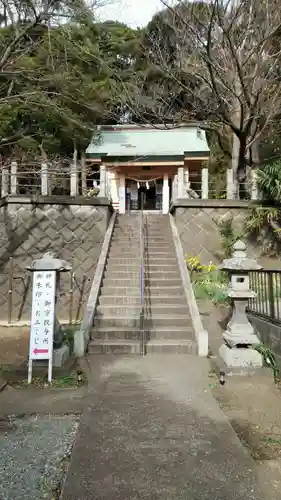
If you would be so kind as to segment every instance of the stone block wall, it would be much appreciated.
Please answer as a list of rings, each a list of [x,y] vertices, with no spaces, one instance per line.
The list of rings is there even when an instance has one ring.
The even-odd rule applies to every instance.
[[[221,259],[221,247],[220,242],[221,238],[218,223],[224,219],[232,217],[233,221],[233,228],[241,231],[245,218],[248,213],[248,208],[249,202],[245,201],[219,200],[195,200],[183,199],[176,202],[172,208],[172,210],[180,237],[184,252],[193,255],[200,255],[202,262],[206,264],[212,261],[217,264]]]
[[[203,264],[207,264],[211,261],[215,263],[221,262],[223,253],[221,247],[221,238],[218,223],[224,219],[233,218],[233,230],[243,231],[243,227],[245,219],[248,215],[251,202],[242,200],[198,200],[184,199],[178,201],[172,206],[171,211],[174,217],[181,240],[184,252],[191,255],[200,255]],[[280,259],[263,255],[263,250],[259,244],[249,240],[246,241],[249,255],[259,260],[259,263],[266,268],[276,268],[280,269]]]
[[[112,211],[107,200],[102,198],[94,199],[62,197],[25,197],[9,197],[1,201],[0,212],[0,322],[8,321],[9,269],[12,263],[12,321],[29,321],[31,314],[31,298],[32,280],[31,273],[25,270],[26,266],[30,265],[33,260],[41,257],[46,252],[51,251],[71,264],[74,272],[72,319],[76,320],[82,317],[84,305],[87,300],[104,237]],[[58,319],[68,321],[71,296],[70,292],[70,273],[63,273],[61,279],[61,293],[58,306]]]

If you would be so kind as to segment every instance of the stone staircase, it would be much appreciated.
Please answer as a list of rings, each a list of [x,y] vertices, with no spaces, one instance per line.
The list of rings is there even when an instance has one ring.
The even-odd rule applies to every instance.
[[[140,214],[118,216],[115,226],[98,304],[95,315],[91,341],[89,347],[89,353],[140,354]],[[186,353],[195,354],[196,348],[192,324],[179,270],[170,224],[169,216],[157,215],[146,215],[145,257],[145,335],[146,353]]]

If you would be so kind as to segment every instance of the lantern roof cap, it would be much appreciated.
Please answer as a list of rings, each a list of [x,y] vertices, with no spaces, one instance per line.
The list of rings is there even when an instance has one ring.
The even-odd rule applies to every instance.
[[[47,252],[39,259],[37,259],[32,262],[31,265],[26,268],[27,269],[31,271],[55,271],[64,272],[69,271],[71,270],[71,266],[64,260],[56,257],[55,256],[52,252]]]
[[[257,260],[247,256],[247,249],[246,244],[241,240],[239,240],[234,243],[233,248],[234,251],[232,257],[228,259],[224,259],[222,263],[218,267],[219,269],[229,271],[236,271],[245,272],[254,270],[258,270],[262,269],[262,266],[258,264]]]

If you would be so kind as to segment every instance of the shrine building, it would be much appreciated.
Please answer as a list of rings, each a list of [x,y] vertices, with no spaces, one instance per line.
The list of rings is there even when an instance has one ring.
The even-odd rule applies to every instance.
[[[208,198],[208,173],[207,162],[210,152],[206,139],[205,132],[196,124],[185,124],[176,128],[162,125],[126,125],[100,126],[99,133],[90,144],[86,150],[87,164],[100,167],[100,196],[106,196],[111,199],[114,207],[121,214],[141,208],[141,199],[143,199],[144,210],[160,212],[164,214],[169,213],[170,203],[176,199],[185,197],[187,192],[191,190],[195,197]]]

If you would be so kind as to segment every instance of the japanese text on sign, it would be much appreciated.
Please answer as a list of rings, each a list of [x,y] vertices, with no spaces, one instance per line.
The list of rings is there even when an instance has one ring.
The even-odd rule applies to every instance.
[[[49,359],[52,357],[55,316],[55,303],[56,281],[56,271],[37,271],[33,273],[32,311],[31,320],[30,347],[29,356],[31,360]]]

